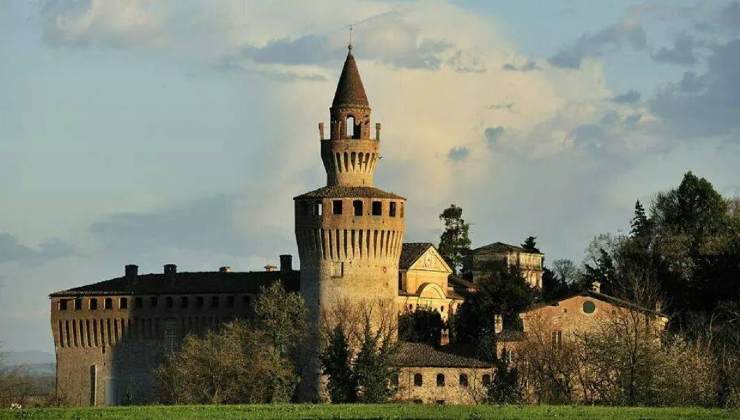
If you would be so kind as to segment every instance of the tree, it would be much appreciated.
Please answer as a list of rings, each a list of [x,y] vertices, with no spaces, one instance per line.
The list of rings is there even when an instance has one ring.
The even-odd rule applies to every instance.
[[[366,319],[363,325],[360,346],[353,368],[359,390],[358,401],[364,403],[382,403],[387,402],[394,392],[391,382],[392,375],[396,374],[396,370],[391,364],[392,358],[396,352],[396,346],[389,338],[375,332],[369,319]]]
[[[436,346],[440,344],[441,335],[444,324],[440,314],[432,308],[422,306],[413,311],[407,311],[400,315],[398,320],[399,340],[410,342],[421,342]]]
[[[355,374],[352,368],[352,352],[350,349],[349,340],[345,333],[345,329],[338,325],[332,330],[327,348],[321,355],[321,360],[324,374],[328,375],[328,389],[330,398],[332,403],[351,403],[355,402],[357,398],[358,386]]]
[[[534,236],[528,236],[525,241],[525,242],[521,244],[521,247],[531,252],[538,253],[540,253],[540,251],[536,246],[536,237]]]
[[[488,390],[488,401],[499,404],[516,404],[521,402],[522,396],[522,391],[519,379],[518,370],[516,366],[512,366],[508,357],[499,357],[496,362],[496,368],[493,380],[490,384]]]
[[[180,350],[167,355],[162,365],[155,370],[155,377],[157,381],[157,393],[162,403],[188,404],[255,403],[289,402],[298,379],[294,367],[273,344],[271,336],[267,332],[254,328],[244,321],[239,320],[225,325],[218,331],[209,331],[202,337],[190,335],[185,338]]]
[[[470,251],[469,226],[462,217],[462,208],[451,203],[451,206],[443,211],[438,218],[444,222],[445,228],[440,238],[438,249],[440,253],[445,259],[448,264],[453,270],[454,274],[458,274],[462,267],[465,259]]]
[[[649,236],[651,231],[651,223],[647,216],[644,208],[638,199],[635,204],[635,213],[633,218],[630,224],[631,226],[630,236],[634,238],[643,238]]]
[[[545,267],[543,273],[542,282],[541,299],[546,302],[553,301],[561,298],[567,296],[570,290],[567,282],[557,275],[551,270]]]
[[[255,306],[255,326],[265,332],[271,337],[272,343],[283,355],[294,355],[297,348],[301,345],[306,328],[306,311],[304,301],[300,295],[285,290],[281,282],[276,282],[268,287],[262,287],[260,295]]]

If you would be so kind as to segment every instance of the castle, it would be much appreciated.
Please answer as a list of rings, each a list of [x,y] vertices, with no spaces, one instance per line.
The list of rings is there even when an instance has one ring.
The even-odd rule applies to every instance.
[[[431,243],[404,243],[406,198],[374,187],[373,176],[380,158],[381,125],[377,122],[371,134],[371,108],[350,46],[330,110],[328,139],[322,122],[319,126],[320,154],[326,173],[326,186],[294,197],[295,231],[301,270],[294,270],[291,255],[280,255],[280,268],[271,266],[260,272],[232,272],[227,266],[213,272],[178,272],[176,265],[166,264],[161,274],[139,274],[137,265],[126,265],[123,276],[50,294],[51,326],[57,361],[57,396],[67,403],[77,405],[108,405],[152,402],[154,386],[152,372],[162,353],[176,349],[180,340],[189,333],[202,332],[239,317],[250,317],[260,288],[280,280],[288,291],[300,292],[306,304],[310,339],[303,358],[301,394],[304,400],[317,400],[321,386],[321,373],[318,355],[321,314],[337,300],[361,301],[370,298],[385,301],[400,313],[422,307],[435,308],[444,319],[456,311],[468,293],[475,293],[476,264],[494,261],[518,267],[532,287],[542,287],[543,254],[496,242],[473,251],[472,280],[451,276],[452,271]],[[397,361],[399,370],[397,399],[421,402],[471,403],[480,401],[492,376],[492,365],[463,353],[416,343],[404,343]],[[607,299],[591,296],[589,301],[612,305]]]

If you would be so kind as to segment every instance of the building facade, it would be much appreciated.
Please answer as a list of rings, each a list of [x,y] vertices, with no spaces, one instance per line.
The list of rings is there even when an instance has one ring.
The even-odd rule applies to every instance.
[[[486,268],[491,266],[499,264],[508,268],[515,267],[520,270],[521,274],[530,286],[538,289],[542,289],[542,278],[544,271],[544,254],[528,250],[521,247],[499,242],[494,243],[471,250],[469,274],[474,281],[485,272]]]

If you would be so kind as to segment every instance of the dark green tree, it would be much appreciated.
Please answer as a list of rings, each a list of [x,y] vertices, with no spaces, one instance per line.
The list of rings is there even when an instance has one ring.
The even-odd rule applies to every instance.
[[[522,388],[519,379],[518,371],[516,367],[512,366],[508,357],[498,357],[495,364],[496,368],[492,381],[488,387],[487,391],[488,401],[497,404],[517,404],[521,402],[522,398]]]
[[[330,334],[328,346],[321,356],[321,360],[324,374],[328,375],[328,389],[330,397],[332,403],[352,403],[356,401],[357,397],[357,381],[352,366],[352,354],[347,337],[344,330],[341,326],[336,326]]]
[[[542,301],[548,302],[556,300],[561,298],[567,296],[570,291],[570,287],[564,278],[559,276],[553,271],[545,267],[543,272],[541,297]]]
[[[400,340],[410,342],[422,342],[435,346],[439,345],[444,324],[439,312],[429,307],[419,307],[414,311],[407,311],[400,315],[398,321],[398,332]]]
[[[638,199],[635,204],[635,210],[633,218],[630,224],[631,225],[630,236],[633,238],[644,238],[649,236],[651,232],[651,223],[647,216],[644,208]]]
[[[398,372],[392,365],[392,359],[396,352],[396,345],[390,340],[381,338],[380,334],[374,333],[370,321],[366,320],[362,332],[359,350],[353,368],[359,390],[358,401],[362,403],[383,403],[388,401],[395,391],[390,380]]]
[[[445,228],[440,238],[438,249],[440,253],[445,259],[455,274],[459,274],[462,268],[465,259],[469,253],[471,243],[469,237],[469,224],[465,222],[462,216],[462,208],[452,204],[440,214],[439,218],[444,222]]]
[[[525,240],[525,242],[521,244],[521,247],[531,252],[539,253],[541,251],[537,248],[536,243],[536,237],[534,236],[528,236]]]

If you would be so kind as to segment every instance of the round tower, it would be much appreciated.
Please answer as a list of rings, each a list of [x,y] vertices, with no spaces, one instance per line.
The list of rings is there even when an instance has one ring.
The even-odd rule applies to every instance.
[[[331,120],[329,138],[325,140],[323,123],[319,124],[321,155],[327,176],[326,186],[295,197],[295,231],[301,266],[301,292],[308,310],[309,338],[306,357],[302,367],[303,374],[302,397],[307,400],[317,400],[320,388],[319,334],[322,311],[330,309],[335,302],[348,300],[360,303],[364,300],[385,300],[392,306],[397,296],[398,266],[405,228],[404,216],[405,198],[373,187],[373,175],[379,158],[380,124],[376,124],[374,138],[371,138],[371,109],[350,47],[337,87],[330,111]]]

